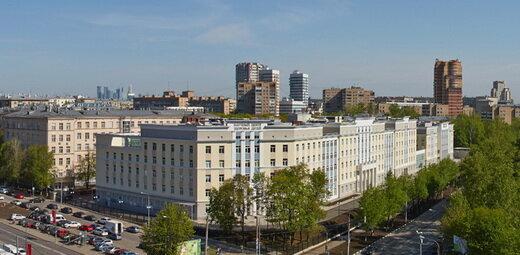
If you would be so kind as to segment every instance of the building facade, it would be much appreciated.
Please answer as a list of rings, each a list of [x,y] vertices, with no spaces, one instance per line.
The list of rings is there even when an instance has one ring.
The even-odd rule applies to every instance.
[[[33,145],[47,145],[54,154],[53,170],[58,183],[65,181],[64,185],[69,185],[75,169],[82,157],[89,153],[95,153],[96,135],[102,133],[139,132],[139,124],[173,124],[180,123],[183,117],[183,113],[168,111],[134,111],[130,110],[90,111],[65,110],[55,111],[29,111],[25,110],[4,115],[2,119],[2,126],[6,140],[16,139],[20,141],[23,148]]]
[[[279,83],[275,82],[238,82],[236,85],[237,111],[240,113],[245,113],[258,115],[267,114],[278,116],[280,112],[279,105],[280,92]]]
[[[449,116],[456,116],[463,113],[462,100],[462,66],[460,61],[458,60],[443,61],[436,59],[434,70],[434,102],[438,104],[444,104],[449,106]]]
[[[307,103],[306,105],[303,101],[297,101],[291,98],[286,98],[284,97],[280,102],[280,114],[284,114],[299,113],[304,112],[307,107]]]
[[[290,90],[290,95],[289,93],[290,98],[296,101],[301,101],[306,105],[308,105],[309,101],[309,75],[295,70],[294,72],[290,74],[289,82]]]
[[[344,110],[343,107],[348,104],[357,104],[361,103],[366,104],[373,103],[375,94],[373,91],[367,90],[360,87],[353,87],[340,89],[336,88],[327,89],[323,90],[323,95],[324,111],[327,113],[338,112]]]
[[[169,107],[204,107],[205,112],[213,112],[229,114],[235,110],[236,106],[236,102],[233,98],[219,97],[196,97],[194,91],[183,91],[181,95],[177,95],[172,91],[165,91],[162,96],[151,96],[137,97],[133,99],[134,110],[160,110],[169,109]]]
[[[498,102],[501,104],[513,104],[513,101],[510,89],[506,87],[505,81],[494,81],[493,84],[490,95],[491,97],[498,98]]]
[[[259,72],[265,68],[265,65],[258,63],[240,63],[236,64],[235,69],[236,83],[241,82],[258,82],[259,80]]]
[[[305,163],[311,171],[322,169],[326,173],[330,195],[327,199],[331,201],[361,193],[369,187],[383,184],[388,171],[396,175],[413,174],[418,170],[416,154],[417,142],[417,133],[416,121],[407,118],[378,120],[371,118],[359,118],[349,122],[341,123],[306,125],[274,124],[267,121],[229,121],[214,125],[143,125],[141,135],[129,134],[100,134],[97,139],[97,193],[100,197],[99,203],[145,213],[149,198],[154,213],[161,209],[167,202],[174,202],[184,206],[191,217],[200,220],[204,219],[209,201],[210,190],[236,174],[241,174],[250,178],[256,173],[263,173],[268,176],[278,169]],[[249,210],[250,215],[256,214],[256,207],[252,206]]]
[[[453,153],[454,125],[447,122],[419,122],[417,129],[417,150],[425,150],[425,165],[428,165],[436,163],[445,158],[453,158]]]

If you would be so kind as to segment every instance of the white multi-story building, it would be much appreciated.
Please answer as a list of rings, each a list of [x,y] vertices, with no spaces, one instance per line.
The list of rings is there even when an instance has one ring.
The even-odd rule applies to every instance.
[[[447,158],[453,158],[453,153],[454,125],[447,122],[435,123],[437,122],[422,122],[418,124],[417,131],[417,150],[424,150],[424,165],[428,165],[432,164],[437,163],[441,160]]]
[[[407,118],[378,120],[371,118],[359,118],[348,122],[327,124],[295,125],[265,121],[229,121],[214,125],[141,125],[141,134],[97,134],[97,193],[100,198],[99,203],[110,206],[124,208],[145,213],[149,195],[153,212],[157,212],[169,201],[185,206],[191,217],[195,219],[204,219],[211,189],[218,186],[225,180],[239,174],[251,177],[256,173],[263,173],[268,176],[278,169],[303,163],[312,171],[322,169],[326,173],[331,201],[361,193],[369,187],[382,184],[389,171],[396,175],[416,173],[416,121]],[[254,205],[250,210],[254,214]]]
[[[294,72],[290,74],[289,82],[290,90],[290,98],[291,98],[297,101],[302,101],[307,107],[309,100],[309,75],[295,70]]]

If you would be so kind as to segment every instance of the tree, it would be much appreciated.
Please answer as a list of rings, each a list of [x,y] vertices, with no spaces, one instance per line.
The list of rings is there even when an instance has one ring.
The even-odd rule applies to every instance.
[[[407,193],[407,186],[402,182],[398,181],[394,176],[392,172],[388,172],[385,185],[383,188],[383,191],[386,201],[384,205],[386,205],[386,216],[388,220],[392,217],[398,213],[402,211],[404,204],[409,201],[409,197]]]
[[[466,115],[461,115],[451,121],[454,125],[454,145],[458,147],[469,147],[485,138],[484,124],[479,115],[475,114],[470,116]]]
[[[191,219],[189,217],[183,208],[178,205],[169,202],[161,211],[157,213],[156,218],[152,220],[150,226],[146,225],[143,228],[143,233],[141,237],[142,246],[146,253],[152,255],[174,255],[179,254],[179,248],[182,242],[189,240],[195,233]]]
[[[21,173],[23,157],[23,151],[20,145],[20,143],[17,139],[13,139],[8,142],[4,143],[0,145],[0,177],[4,182],[8,182],[12,184],[17,183],[19,179]]]
[[[382,223],[384,222],[387,215],[387,211],[386,210],[388,201],[386,200],[384,192],[381,188],[375,187],[371,187],[363,192],[363,195],[359,203],[360,205],[360,218],[366,222],[364,224],[368,230],[373,234],[374,230]]]
[[[41,190],[49,187],[54,181],[54,176],[50,171],[53,165],[53,153],[49,151],[48,147],[45,145],[33,145],[28,147],[23,165],[22,178],[28,183],[33,183],[34,187]]]
[[[265,213],[265,206],[267,202],[267,188],[269,183],[269,179],[266,177],[264,173],[256,172],[258,173],[255,173],[252,180],[253,196],[252,198],[253,202],[256,207],[256,211],[261,214]]]
[[[328,194],[326,187],[327,181],[322,170],[316,170],[311,174],[305,164],[296,165],[276,171],[268,186],[267,193],[268,200],[266,218],[277,225],[286,232],[293,233],[300,230],[300,237],[303,229],[312,229],[316,227],[316,222],[325,215],[321,207],[323,200]],[[293,241],[291,234],[291,242]]]
[[[236,222],[239,222],[242,230],[243,241],[245,242],[245,221],[252,205],[253,189],[250,185],[249,179],[245,176],[238,174],[233,177],[234,178],[226,181],[221,185],[219,189],[213,189],[211,193],[209,209],[209,216],[220,225],[223,230],[227,232],[231,232],[233,227]]]
[[[356,116],[356,115],[364,113],[368,113],[368,111],[366,105],[363,103],[359,103],[355,104],[345,104],[343,108],[344,113],[351,116]]]
[[[90,181],[95,177],[96,173],[96,159],[94,155],[90,152],[87,154],[81,159],[76,168],[76,178],[80,181],[84,182],[87,189],[89,188]]]

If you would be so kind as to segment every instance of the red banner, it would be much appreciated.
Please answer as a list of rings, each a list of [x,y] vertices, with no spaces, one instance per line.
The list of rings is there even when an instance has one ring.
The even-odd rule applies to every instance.
[[[55,224],[56,224],[56,211],[54,210],[52,210],[52,223]]]

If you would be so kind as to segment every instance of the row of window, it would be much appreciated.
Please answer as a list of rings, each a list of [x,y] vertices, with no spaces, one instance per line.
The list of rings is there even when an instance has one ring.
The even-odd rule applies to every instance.
[[[71,153],[71,146],[61,146],[55,147],[57,146],[52,146],[50,151],[56,154],[69,153]],[[83,149],[88,151],[89,150],[94,149],[92,148],[91,148],[90,144],[85,144],[84,148],[82,145],[83,144],[77,144],[76,147],[76,151],[82,151]]]
[[[64,142],[62,141],[70,142],[71,140],[71,135],[69,134],[65,135],[51,135],[51,142]],[[84,138],[85,140],[89,140],[91,136],[91,134],[87,132],[83,134],[81,133],[77,133],[77,139],[81,139]],[[92,137],[95,141],[95,137],[93,132],[92,135]]]

